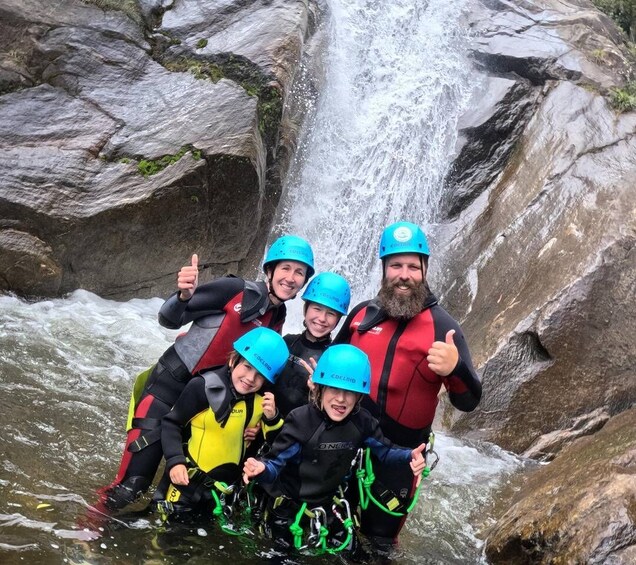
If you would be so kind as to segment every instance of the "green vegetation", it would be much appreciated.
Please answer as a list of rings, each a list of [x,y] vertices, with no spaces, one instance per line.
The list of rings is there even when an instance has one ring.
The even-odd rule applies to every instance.
[[[208,79],[214,82],[216,82],[225,76],[220,65],[212,62],[202,61],[194,59],[181,58],[177,60],[169,61],[164,63],[165,68],[173,72],[190,72],[198,79]]]
[[[591,57],[593,58],[594,62],[600,65],[605,63],[606,62],[607,54],[605,50],[603,49],[595,49],[590,52]]]
[[[201,151],[189,145],[182,147],[175,155],[166,155],[154,160],[150,160],[144,159],[140,161],[137,166],[139,173],[146,177],[156,174],[164,169],[180,160],[186,153],[190,152],[195,160],[201,159],[202,155]]]
[[[88,4],[92,4],[105,11],[108,10],[112,10],[121,11],[133,20],[137,25],[143,25],[143,17],[138,4],[137,0],[82,0],[83,3]]]
[[[206,47],[208,43],[208,40],[206,39],[201,39],[197,41],[196,46],[197,49],[202,49]]]
[[[632,42],[636,41],[636,0],[592,0],[593,4],[601,11],[613,19],[618,25],[627,35]]]
[[[259,130],[267,145],[272,147],[282,113],[282,102],[281,95],[278,89],[269,85],[271,79],[263,75],[257,67],[244,59],[232,55],[222,56],[213,61],[182,57],[178,59],[164,62],[164,67],[173,72],[190,72],[198,79],[207,79],[216,83],[222,78],[227,78],[239,84],[249,96],[255,96],[258,100],[257,107],[259,123]]]
[[[619,112],[628,112],[636,110],[636,81],[630,81],[622,88],[615,88],[611,90],[610,97],[610,102],[613,108],[614,108]]]

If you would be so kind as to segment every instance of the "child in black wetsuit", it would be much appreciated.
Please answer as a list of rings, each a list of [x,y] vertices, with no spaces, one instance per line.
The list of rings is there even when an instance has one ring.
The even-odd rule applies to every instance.
[[[265,488],[270,496],[264,521],[276,541],[290,546],[299,544],[299,527],[308,522],[304,510],[326,514],[324,521],[331,527],[335,524],[333,500],[349,472],[359,448],[368,446],[382,462],[398,466],[409,464],[415,476],[419,476],[425,467],[423,454],[424,444],[413,450],[392,445],[383,435],[376,419],[365,409],[360,407],[360,399],[370,391],[370,365],[367,355],[352,345],[336,345],[327,349],[318,362],[312,377],[315,387],[312,403],[293,410],[288,416],[269,453],[261,458],[247,458],[243,470],[243,478],[246,483],[253,479]]]
[[[316,362],[331,343],[331,333],[340,321],[341,316],[347,314],[351,293],[347,280],[335,273],[324,272],[317,275],[311,280],[302,296],[304,302],[304,322],[305,330],[299,334],[288,334],[283,337],[290,351],[289,360],[273,388],[278,408],[284,418],[295,408],[307,404],[309,397],[308,379],[310,375],[306,367],[312,358]]]

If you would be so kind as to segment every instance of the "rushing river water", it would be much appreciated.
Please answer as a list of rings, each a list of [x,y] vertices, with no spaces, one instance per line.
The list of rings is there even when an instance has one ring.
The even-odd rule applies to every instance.
[[[0,477],[0,563],[180,563],[187,557],[194,563],[221,563],[230,558],[237,563],[277,562],[281,562],[264,541],[232,537],[209,525],[163,531],[152,517],[131,517],[106,527],[101,539],[88,542],[82,526],[86,505],[95,501],[95,489],[110,482],[114,477],[123,445],[127,404],[134,374],[156,360],[177,333],[161,329],[155,317],[162,300],[135,300],[125,303],[109,302],[82,290],[64,299],[30,303],[8,296],[0,297],[0,396],[1,410],[0,447],[2,454]],[[399,563],[461,563],[482,561],[478,529],[491,519],[487,510],[493,491],[522,465],[521,461],[491,445],[469,444],[439,433],[436,447],[442,461],[426,481],[419,503],[408,522],[395,561]],[[302,558],[296,562],[334,562],[324,558]]]
[[[260,539],[229,537],[213,525],[163,529],[151,515],[134,514],[104,526],[101,539],[88,541],[83,518],[87,505],[95,500],[95,489],[110,482],[116,472],[123,445],[128,399],[135,374],[155,361],[177,335],[160,327],[155,319],[161,299],[112,302],[80,290],[63,299],[29,303],[10,296],[0,297],[0,563],[190,563],[331,562],[335,559],[303,557],[286,560]],[[470,79],[465,58],[468,39],[459,22],[464,3],[444,0],[329,0],[325,83],[307,124],[289,178],[279,229],[308,237],[315,247],[319,269],[336,269],[353,281],[355,299],[370,298],[378,285],[377,239],[384,224],[403,217],[429,227],[456,137],[457,121],[469,101]],[[441,462],[429,478],[401,536],[401,544],[393,558],[394,563],[483,563],[480,529],[492,519],[489,508],[495,493],[524,463],[492,445],[467,443],[440,433],[436,443]],[[299,331],[300,301],[294,301],[285,331]]]

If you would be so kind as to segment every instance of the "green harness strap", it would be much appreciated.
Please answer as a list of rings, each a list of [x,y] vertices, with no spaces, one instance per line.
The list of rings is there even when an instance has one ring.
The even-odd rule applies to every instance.
[[[228,485],[221,481],[214,481],[214,487],[210,491],[215,501],[215,507],[212,514],[218,519],[221,530],[230,535],[240,536],[250,531],[250,527],[246,526],[236,528],[230,524],[228,518],[233,512],[232,508],[226,504],[225,497],[233,494],[235,489],[235,485]],[[221,492],[220,496],[216,491]]]
[[[356,472],[358,483],[360,503],[360,507],[364,510],[368,507],[370,501],[374,503],[379,509],[392,516],[401,517],[407,515],[415,506],[419,497],[422,484],[421,477],[418,483],[411,502],[404,512],[398,512],[394,510],[401,504],[395,495],[388,501],[386,505],[381,502],[373,495],[371,487],[375,481],[370,454],[370,448],[366,448],[364,456],[360,458],[359,466]],[[431,431],[429,443],[429,447],[425,453],[425,457],[427,464],[422,473],[423,478],[427,477],[437,464],[439,457],[433,449],[434,443],[434,435]],[[432,465],[428,465],[429,454],[433,454],[436,458]]]
[[[330,530],[326,527],[327,515],[323,508],[319,507],[309,510],[306,502],[303,502],[298,511],[295,520],[289,527],[294,539],[294,547],[298,550],[304,549],[308,546],[303,546],[304,531],[300,523],[304,515],[308,516],[312,521],[316,520],[316,532],[309,536],[317,539],[312,548],[316,555],[329,554],[335,554],[346,549],[349,545],[353,536],[353,522],[347,500],[334,497],[334,502],[332,506],[332,510],[334,514],[343,525],[347,533],[345,540],[340,544],[333,548],[327,547],[327,538]],[[337,511],[337,506],[344,506],[347,511],[347,517],[343,519],[341,514]],[[324,523],[320,522],[319,517],[322,515],[324,519]]]

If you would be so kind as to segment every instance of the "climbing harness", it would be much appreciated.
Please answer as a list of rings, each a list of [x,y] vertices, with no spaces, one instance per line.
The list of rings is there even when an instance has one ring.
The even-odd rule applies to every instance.
[[[300,551],[309,549],[318,556],[325,553],[336,554],[346,549],[350,546],[354,534],[353,521],[350,506],[347,500],[343,498],[334,497],[331,510],[335,518],[341,523],[346,534],[345,539],[334,547],[328,547],[329,540],[328,517],[326,510],[320,506],[309,509],[307,502],[303,502],[296,515],[294,522],[289,526],[294,542],[294,547]],[[309,532],[303,545],[303,540],[305,532],[300,523],[306,515],[309,519]]]
[[[434,450],[434,434],[430,433],[428,448],[424,455],[426,466],[418,480],[417,486],[412,500],[406,509],[396,495],[390,490],[380,485],[373,472],[369,448],[358,451],[356,476],[358,480],[360,506],[364,511],[368,506],[372,501],[378,508],[390,515],[400,517],[407,515],[414,507],[419,497],[422,483],[421,478],[426,478],[439,462],[439,456]],[[371,489],[375,482],[376,488],[376,496]],[[430,457],[434,457],[433,462],[429,464]]]

